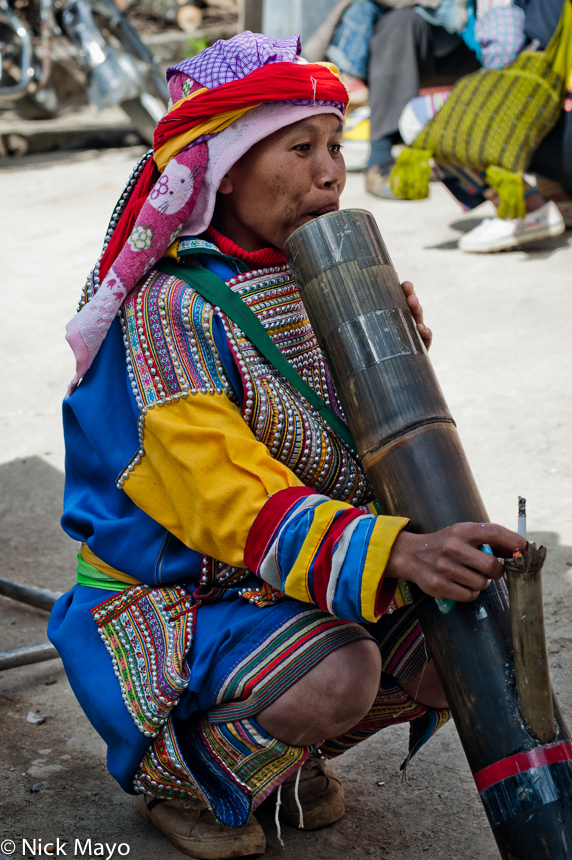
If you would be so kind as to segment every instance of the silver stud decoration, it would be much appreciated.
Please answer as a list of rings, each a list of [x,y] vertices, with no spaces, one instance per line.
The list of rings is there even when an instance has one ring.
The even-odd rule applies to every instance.
[[[155,737],[188,686],[188,678],[169,669],[178,662],[167,655],[182,652],[183,657],[190,651],[194,627],[193,601],[187,589],[180,585],[164,586],[159,589],[138,585],[123,590],[98,607],[93,614],[98,627],[99,634],[111,658],[113,669],[120,685],[123,701],[139,730],[147,737]],[[166,631],[165,640],[157,651],[149,627]],[[117,648],[111,645],[112,640],[121,642],[124,665],[122,674],[117,661]],[[142,639],[146,645],[147,661],[141,662],[135,656]],[[135,708],[126,692],[124,672],[129,676],[129,688],[134,692]],[[183,661],[180,671],[188,673],[187,664]],[[161,666],[158,662],[158,654],[163,655]],[[160,624],[155,620],[157,615],[162,619]]]

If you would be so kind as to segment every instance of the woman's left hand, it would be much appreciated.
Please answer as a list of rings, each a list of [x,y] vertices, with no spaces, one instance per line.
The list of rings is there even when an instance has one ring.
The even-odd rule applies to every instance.
[[[412,283],[408,281],[404,281],[401,286],[407,299],[407,302],[415,320],[419,334],[427,350],[430,348],[432,340],[432,331],[424,324],[423,317],[423,310],[417,297]]]

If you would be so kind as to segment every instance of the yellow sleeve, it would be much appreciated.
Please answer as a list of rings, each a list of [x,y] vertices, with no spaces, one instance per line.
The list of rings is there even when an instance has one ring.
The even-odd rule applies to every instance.
[[[304,486],[291,470],[270,456],[265,445],[257,441],[235,405],[223,394],[198,394],[148,410],[145,419],[143,447],[146,453],[134,468],[123,488],[136,505],[192,549],[237,567],[245,567],[244,550],[249,531],[256,517],[270,496],[286,488]]]

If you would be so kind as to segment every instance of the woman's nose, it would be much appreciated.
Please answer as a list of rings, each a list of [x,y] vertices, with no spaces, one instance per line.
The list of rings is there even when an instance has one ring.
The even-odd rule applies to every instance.
[[[324,188],[330,188],[335,187],[341,183],[344,177],[344,166],[341,155],[335,160],[329,150],[325,152],[321,154],[320,162],[316,177],[317,187]]]

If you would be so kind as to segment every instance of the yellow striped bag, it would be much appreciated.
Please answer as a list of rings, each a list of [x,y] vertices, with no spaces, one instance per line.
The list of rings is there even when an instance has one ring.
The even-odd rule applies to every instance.
[[[525,209],[522,176],[541,140],[557,122],[565,95],[567,78],[572,64],[572,0],[565,0],[558,27],[544,52],[523,51],[512,64],[501,70],[482,70],[462,78],[456,85],[442,108],[423,129],[411,146],[400,154],[391,176],[391,187],[397,196],[408,199],[421,199],[429,195],[430,159],[471,167],[486,173],[487,182],[498,192],[500,200],[499,215],[503,218],[525,217]]]

